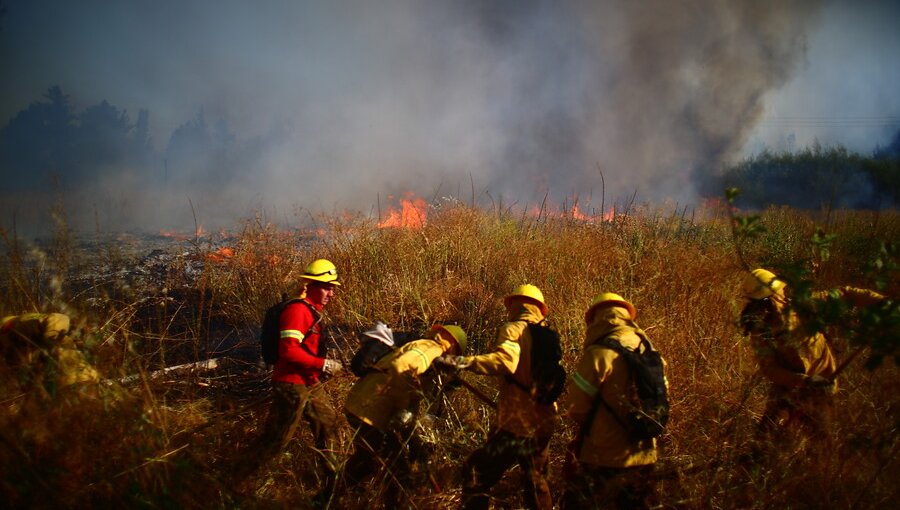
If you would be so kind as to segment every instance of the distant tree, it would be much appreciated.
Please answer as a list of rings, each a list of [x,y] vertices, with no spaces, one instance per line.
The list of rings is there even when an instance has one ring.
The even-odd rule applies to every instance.
[[[119,110],[104,100],[99,104],[86,108],[78,117],[78,127],[76,131],[75,148],[79,170],[88,178],[98,174],[98,171],[107,172],[112,167],[125,161],[130,144],[129,135],[132,129],[127,113]]]
[[[39,189],[48,185],[52,179],[67,188],[74,188],[126,169],[139,172],[148,170],[155,158],[149,131],[149,114],[145,109],[139,112],[137,124],[132,124],[126,111],[120,110],[105,100],[88,108],[76,115],[69,97],[57,86],[53,86],[43,95],[43,100],[34,102],[26,109],[19,112],[0,132],[0,165],[6,188],[16,190]]]
[[[722,177],[723,188],[739,188],[743,192],[735,200],[736,204],[745,207],[765,207],[771,205],[787,205],[803,209],[832,208],[873,208],[888,207],[897,203],[898,197],[896,165],[892,167],[890,163],[877,163],[872,159],[850,152],[842,146],[824,148],[817,142],[812,146],[798,152],[775,153],[767,151],[746,159],[726,169]]]
[[[148,169],[152,167],[155,158],[154,154],[153,141],[150,131],[150,120],[149,111],[145,109],[141,109],[138,113],[138,117],[133,129],[129,151],[131,157],[130,162],[135,165],[141,168]]]
[[[896,158],[900,158],[900,128],[895,133],[889,145],[883,148],[879,146],[876,149],[873,156],[877,159]]]
[[[212,177],[221,178],[230,172],[234,166],[232,162],[236,146],[236,138],[225,121],[220,119],[210,128],[202,108],[195,118],[179,126],[172,134],[166,152],[166,159],[168,163],[169,178],[177,182],[201,182]]]
[[[71,167],[73,152],[73,135],[75,128],[75,119],[69,97],[63,93],[59,86],[51,86],[43,97],[46,101],[32,102],[27,109],[19,112],[0,132],[0,159],[3,163],[4,182],[13,189],[29,188],[47,183],[51,174],[62,175]]]

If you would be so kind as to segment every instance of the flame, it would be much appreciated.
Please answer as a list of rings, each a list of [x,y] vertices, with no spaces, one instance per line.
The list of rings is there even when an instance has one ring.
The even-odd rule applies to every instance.
[[[233,248],[225,246],[215,251],[211,252],[206,255],[207,260],[216,263],[223,263],[232,258],[233,258],[235,253]]]
[[[205,255],[206,260],[212,263],[221,264],[229,263],[247,267],[252,267],[260,265],[275,266],[279,265],[283,258],[276,254],[271,254],[265,255],[248,252],[241,253],[240,256],[236,256],[235,249],[229,246],[224,246]]]
[[[589,215],[582,213],[577,203],[575,203],[572,207],[570,212],[573,219],[584,221],[590,221],[593,219]]]
[[[387,217],[376,225],[380,228],[395,227],[400,227],[416,229],[421,229],[424,225],[427,217],[426,202],[420,198],[413,198],[409,199],[401,199],[399,209],[393,207],[389,209]]]
[[[551,204],[544,204],[543,208],[536,206],[532,206],[528,208],[526,214],[532,217],[541,217],[559,219],[571,219],[583,222],[589,223],[597,221],[604,222],[609,222],[614,221],[616,215],[615,208],[610,207],[604,212],[591,212],[587,212],[580,207],[577,201],[574,201],[572,206],[562,206]],[[589,208],[590,211],[595,209]]]
[[[602,222],[614,222],[616,214],[615,213],[615,208],[611,207],[601,214],[600,218]]]
[[[181,232],[174,230],[164,229],[160,229],[158,233],[159,236],[176,240],[181,241],[199,238],[207,236],[207,233],[203,227],[204,226],[198,224],[192,235],[185,232]],[[224,239],[230,236],[226,231],[222,230],[220,234]]]

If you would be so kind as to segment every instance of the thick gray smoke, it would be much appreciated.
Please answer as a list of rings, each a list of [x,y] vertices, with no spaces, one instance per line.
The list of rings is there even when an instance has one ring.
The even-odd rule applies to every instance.
[[[104,169],[99,180],[87,178],[71,186],[88,190],[89,217],[133,227],[192,223],[191,203],[201,222],[213,227],[262,209],[279,220],[292,216],[297,206],[324,212],[349,208],[370,212],[379,198],[409,190],[423,196],[459,195],[483,204],[503,196],[504,203],[535,204],[547,193],[559,204],[573,195],[600,207],[601,171],[606,181],[606,205],[637,192],[640,200],[692,202],[699,185],[742,147],[760,115],[765,94],[784,84],[804,56],[806,35],[815,22],[820,2],[767,0],[652,0],[636,2],[565,1],[428,2],[398,0],[377,2],[163,2],[111,9],[103,2],[91,2],[28,15],[28,9],[12,2],[1,33],[3,66],[14,72],[29,58],[41,64],[37,77],[4,86],[3,114],[10,118],[54,83],[83,107],[105,99],[132,114],[147,108],[157,157],[144,168]],[[191,144],[177,145],[173,132],[202,117],[212,135],[200,156],[190,156]],[[29,40],[28,31],[50,38]]]

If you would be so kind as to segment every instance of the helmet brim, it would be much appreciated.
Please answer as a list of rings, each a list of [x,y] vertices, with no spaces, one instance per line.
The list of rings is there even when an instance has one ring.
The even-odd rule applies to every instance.
[[[513,300],[521,300],[528,303],[538,306],[542,314],[542,315],[546,316],[548,314],[549,310],[548,306],[544,303],[532,297],[519,294],[507,295],[509,296],[504,297],[503,302],[505,306],[510,307]]]
[[[467,341],[465,340],[461,343],[460,339],[449,329],[440,324],[436,324],[431,327],[429,331],[432,335],[440,331],[445,332],[452,339],[458,350],[460,355],[464,354],[466,349],[466,345]]]
[[[331,280],[327,280],[328,275],[324,276],[301,275],[300,278],[307,281],[320,283],[331,284],[337,286],[341,286],[341,283],[337,279]]]
[[[608,307],[619,307],[627,309],[631,320],[635,320],[637,313],[635,307],[630,303],[626,301],[614,300],[607,300],[595,304],[588,309],[585,314],[585,322],[589,325],[592,323],[594,316],[600,309]]]

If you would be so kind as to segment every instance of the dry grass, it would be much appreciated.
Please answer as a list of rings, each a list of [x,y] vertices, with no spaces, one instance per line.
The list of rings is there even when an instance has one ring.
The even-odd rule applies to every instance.
[[[125,268],[136,261],[121,247],[80,254],[63,228],[51,248],[28,249],[11,234],[5,235],[3,313],[60,309],[95,326],[80,339],[98,367],[112,379],[137,372],[146,375],[129,386],[106,385],[101,398],[77,401],[58,394],[49,402],[35,400],[7,373],[2,403],[2,491],[13,506],[275,507],[303,505],[318,485],[305,429],[282,457],[240,491],[224,482],[265,418],[265,376],[243,365],[213,374],[195,374],[164,384],[145,374],[179,357],[233,354],[254,345],[260,313],[292,288],[307,261],[324,256],[337,263],[344,284],[329,311],[343,348],[358,330],[382,319],[398,331],[420,331],[436,320],[461,324],[469,334],[472,352],[486,352],[505,314],[499,299],[515,285],[526,282],[540,286],[551,308],[550,320],[566,341],[565,365],[573,367],[584,341],[583,313],[596,293],[617,291],[638,306],[639,320],[668,360],[673,412],[665,452],[662,507],[705,508],[882,508],[898,502],[897,428],[900,418],[897,368],[889,364],[869,373],[856,364],[843,378],[831,452],[816,456],[788,450],[764,463],[748,463],[746,456],[764,400],[765,384],[754,377],[756,362],[735,324],[741,304],[735,291],[742,275],[724,215],[713,210],[697,223],[678,214],[636,209],[609,222],[482,211],[447,201],[431,209],[423,229],[381,229],[371,219],[355,216],[317,218],[319,230],[284,231],[258,218],[245,222],[236,235],[223,241],[234,253],[212,263],[221,242],[196,241],[188,245],[189,256],[177,258],[157,285],[139,289],[125,277],[74,285],[71,274],[99,264]],[[900,239],[900,216],[895,212],[834,212],[818,216],[777,208],[761,213],[768,231],[746,251],[753,264],[776,265],[810,256],[807,241],[818,224],[839,235],[830,259],[817,268],[820,285],[870,285],[861,269],[880,239]],[[454,507],[459,501],[458,465],[484,440],[492,413],[463,390],[455,391],[436,434],[434,474],[445,491],[433,495],[423,477],[415,501],[421,508]],[[560,495],[562,452],[573,431],[562,426],[552,444],[552,487]],[[378,501],[379,480],[342,498],[341,508],[368,508]],[[520,505],[516,474],[496,488],[503,507]],[[354,378],[344,374],[325,383],[337,409]],[[489,382],[470,375],[469,379],[494,395]],[[197,261],[205,261],[197,277],[185,278]],[[894,278],[890,294],[896,297],[899,283]]]

